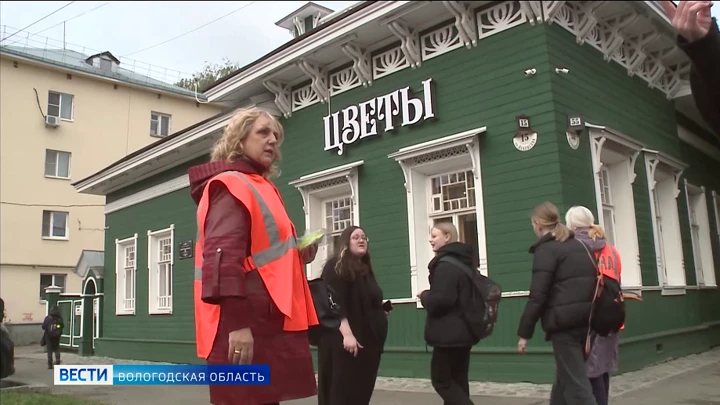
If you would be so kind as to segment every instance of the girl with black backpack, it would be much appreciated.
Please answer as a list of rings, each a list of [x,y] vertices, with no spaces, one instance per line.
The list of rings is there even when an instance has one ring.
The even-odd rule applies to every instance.
[[[55,365],[60,365],[60,343],[64,322],[57,306],[52,306],[49,311],[43,322],[42,327],[44,334],[41,343],[46,346],[47,350],[48,369],[52,369],[53,367],[52,357],[54,352],[55,358]]]

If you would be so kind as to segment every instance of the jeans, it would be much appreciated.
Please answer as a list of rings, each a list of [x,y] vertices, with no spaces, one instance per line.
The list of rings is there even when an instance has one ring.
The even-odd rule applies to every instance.
[[[607,373],[595,378],[591,378],[590,382],[592,386],[593,393],[596,399],[598,405],[608,405],[609,399],[609,386],[610,378],[609,373]]]

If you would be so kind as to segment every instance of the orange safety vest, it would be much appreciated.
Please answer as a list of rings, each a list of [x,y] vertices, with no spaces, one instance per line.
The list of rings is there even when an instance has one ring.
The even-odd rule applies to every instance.
[[[288,331],[298,331],[307,330],[310,326],[319,324],[304,270],[304,266],[296,245],[297,234],[294,226],[287,214],[280,194],[272,183],[260,175],[229,171],[217,175],[207,182],[197,209],[198,233],[195,256],[194,302],[197,356],[206,360],[211,352],[218,328],[220,313],[220,305],[205,303],[202,299],[202,281],[203,249],[205,237],[205,222],[209,207],[209,187],[214,182],[222,182],[234,197],[248,209],[251,219],[251,242],[249,255],[243,264],[245,272],[257,269],[274,303],[285,317],[283,330]]]
[[[619,284],[621,280],[622,265],[619,253],[615,247],[606,243],[605,247],[599,251],[596,251],[597,265],[604,277],[608,277],[618,281]],[[624,330],[624,325],[622,325],[620,330]]]

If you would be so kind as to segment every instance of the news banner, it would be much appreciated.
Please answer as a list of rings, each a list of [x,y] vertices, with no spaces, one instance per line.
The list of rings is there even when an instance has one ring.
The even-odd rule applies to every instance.
[[[54,385],[85,385],[89,386],[104,385],[266,385],[270,384],[270,365],[185,365],[165,364],[139,365],[123,364],[121,365],[55,365],[54,370]]]

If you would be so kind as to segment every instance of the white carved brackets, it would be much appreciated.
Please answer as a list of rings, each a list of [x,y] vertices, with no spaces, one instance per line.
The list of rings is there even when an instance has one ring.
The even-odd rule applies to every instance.
[[[353,69],[364,88],[365,87],[371,86],[373,82],[371,57],[369,51],[365,50],[351,42],[347,42],[341,46],[342,51],[351,59],[353,60]]]
[[[330,96],[327,71],[323,68],[311,63],[305,59],[302,59],[297,62],[297,66],[312,80],[311,86],[322,103],[326,102]]]
[[[266,80],[262,83],[266,88],[275,95],[275,103],[285,118],[290,118],[292,114],[291,99],[291,87],[283,82],[272,80]]]
[[[455,25],[458,31],[458,34],[463,44],[469,49],[474,46],[477,46],[478,42],[477,26],[475,22],[475,14],[470,5],[464,5],[457,1],[443,1],[443,3],[455,18]],[[520,2],[523,3],[531,3],[529,2]]]
[[[664,164],[672,170],[672,172],[674,183],[674,195],[676,199],[680,195],[679,182],[686,166],[688,165],[669,156],[656,151],[644,149],[646,157],[646,168],[648,176],[648,183],[650,191],[654,191],[656,184],[656,174],[657,168],[660,164]]]
[[[413,30],[406,24],[399,19],[387,22],[387,26],[393,34],[401,40],[401,49],[411,67],[416,68],[420,66],[422,61],[420,48],[419,33]]]

